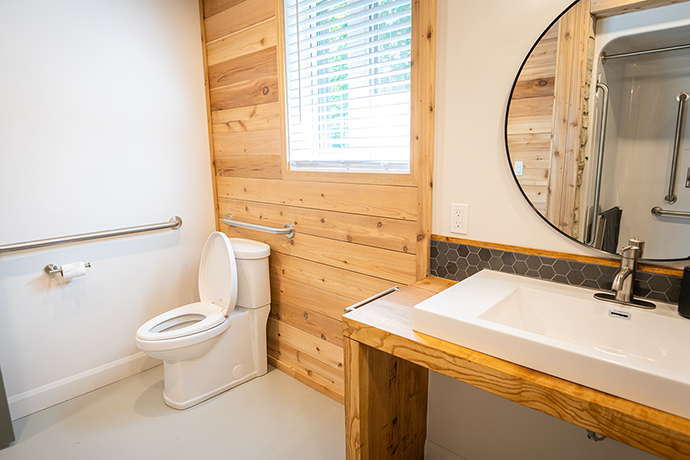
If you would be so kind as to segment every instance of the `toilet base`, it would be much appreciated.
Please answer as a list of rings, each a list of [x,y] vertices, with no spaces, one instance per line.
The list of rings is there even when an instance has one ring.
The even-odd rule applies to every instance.
[[[205,401],[252,379],[258,376],[256,372],[250,374],[213,390],[207,393],[196,396],[183,401],[175,400],[169,397],[165,390],[163,393],[165,404],[175,409],[183,410]]]
[[[218,341],[209,352],[197,358],[183,361],[164,360],[164,400],[167,405],[176,409],[185,409],[202,402],[256,377],[266,374],[267,370],[266,335],[266,324],[270,305],[256,309],[237,308],[225,321],[231,321],[230,327],[219,337]]]

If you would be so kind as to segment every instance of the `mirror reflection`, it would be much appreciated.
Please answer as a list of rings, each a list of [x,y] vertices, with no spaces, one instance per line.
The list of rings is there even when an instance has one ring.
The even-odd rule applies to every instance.
[[[644,260],[670,260],[690,258],[690,129],[686,121],[690,95],[690,2],[601,18],[592,17],[588,2],[578,2],[567,10],[542,36],[526,59],[513,87],[506,120],[506,137],[509,161],[522,192],[537,212],[559,231],[585,245],[611,253],[618,253],[634,235],[646,242]]]

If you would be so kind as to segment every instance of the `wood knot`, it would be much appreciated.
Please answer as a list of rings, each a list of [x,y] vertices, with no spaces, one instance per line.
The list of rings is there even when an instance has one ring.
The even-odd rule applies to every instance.
[[[268,95],[268,94],[270,90],[269,90],[268,86],[264,86],[262,89],[262,94],[265,95],[263,96]]]
[[[378,228],[382,227],[383,223],[382,225],[382,222],[378,222],[377,225],[377,227],[380,227]]]
[[[309,315],[306,311],[304,314],[305,315],[303,315],[306,320],[310,319],[309,318]]]
[[[325,219],[323,217],[320,221],[321,223],[325,223]]]

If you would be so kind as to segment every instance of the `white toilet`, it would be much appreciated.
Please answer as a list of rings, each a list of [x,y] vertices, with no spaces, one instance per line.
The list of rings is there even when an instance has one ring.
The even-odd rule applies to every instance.
[[[152,319],[140,327],[136,334],[136,345],[149,356],[164,360],[164,399],[167,405],[177,409],[185,409],[267,372],[266,328],[270,305],[269,264],[270,246],[260,242],[237,238],[228,239],[223,233],[213,232],[206,241],[201,258],[198,278],[200,301],[171,310]]]

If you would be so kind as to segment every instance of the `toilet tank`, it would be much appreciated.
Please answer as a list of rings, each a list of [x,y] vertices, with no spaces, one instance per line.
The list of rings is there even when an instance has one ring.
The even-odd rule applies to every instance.
[[[270,277],[268,260],[270,252],[270,248],[267,244],[257,241],[239,238],[230,238],[237,265],[238,285],[237,306],[250,309],[257,308],[270,304]]]

